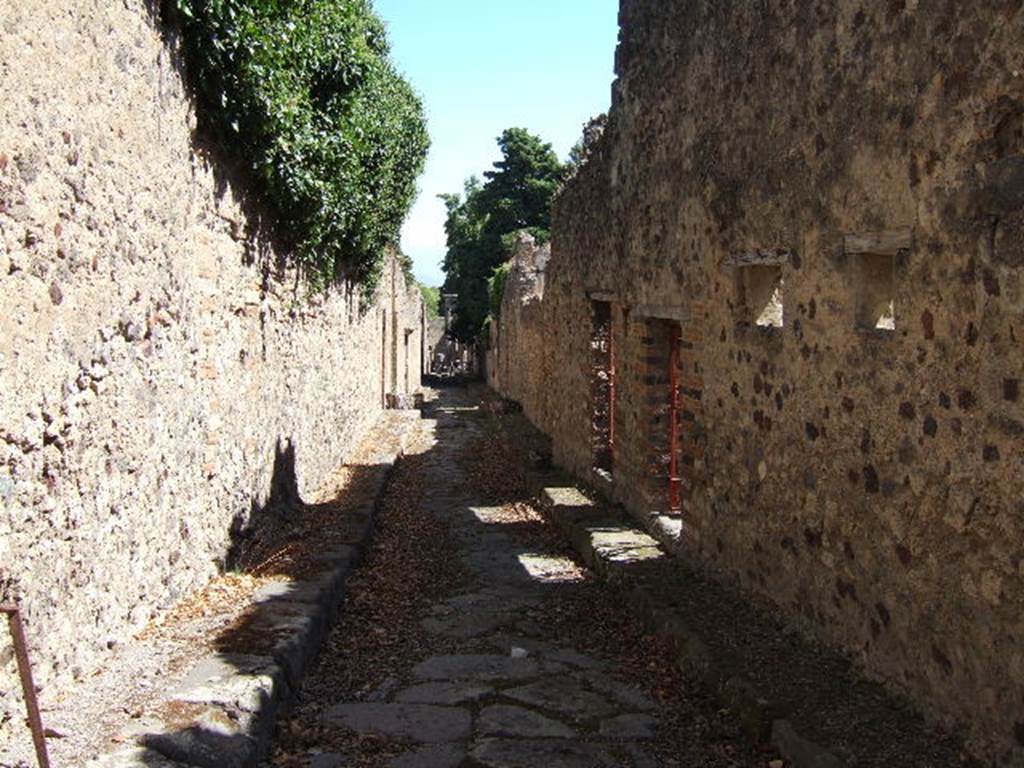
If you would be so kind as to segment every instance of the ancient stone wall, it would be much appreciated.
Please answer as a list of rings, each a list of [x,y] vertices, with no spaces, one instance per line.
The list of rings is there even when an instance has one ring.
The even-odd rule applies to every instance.
[[[928,715],[964,732],[979,752],[1007,766],[1024,760],[1024,450],[1024,409],[1019,388],[1024,362],[1024,14],[1020,0],[975,4],[922,0],[881,3],[716,3],[625,0],[609,131],[556,205],[552,256],[540,312],[547,387],[524,407],[553,439],[556,459],[623,502],[686,556],[780,606],[797,626],[856,655],[868,671],[909,694]],[[611,306],[616,386],[612,481],[595,475],[592,337],[601,303]]]
[[[418,387],[423,315],[419,292],[391,262],[373,306],[361,307],[358,295],[339,290],[311,296],[268,239],[267,229],[215,158],[196,144],[195,121],[173,50],[142,1],[37,2],[5,3],[0,18],[0,339],[0,574],[5,590],[21,594],[38,677],[46,695],[67,680],[89,674],[111,646],[141,628],[155,613],[218,573],[249,527],[277,500],[312,495],[379,415],[387,392]],[[9,642],[1,637],[0,714],[19,712]]]
[[[499,315],[490,324],[490,347],[487,353],[486,372],[489,384],[512,399],[520,402],[531,409],[527,416],[535,421],[541,421],[541,415],[535,409],[546,393],[544,341],[545,330],[540,312],[544,291],[544,277],[550,255],[550,245],[538,246],[529,234],[521,233],[510,262]]]

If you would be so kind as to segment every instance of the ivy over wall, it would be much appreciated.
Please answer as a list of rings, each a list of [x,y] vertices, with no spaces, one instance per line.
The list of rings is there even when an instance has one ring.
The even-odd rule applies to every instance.
[[[217,136],[227,152],[247,166],[266,201],[278,216],[280,231],[294,247],[305,276],[315,288],[343,278],[361,284],[367,293],[377,285],[386,247],[397,243],[399,230],[415,198],[417,178],[423,169],[429,144],[422,102],[391,64],[385,27],[368,0],[168,0],[171,15],[181,28],[190,73],[199,96],[201,120]]]

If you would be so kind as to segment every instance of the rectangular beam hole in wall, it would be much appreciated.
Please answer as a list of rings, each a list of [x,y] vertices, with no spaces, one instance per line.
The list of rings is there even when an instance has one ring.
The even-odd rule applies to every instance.
[[[735,271],[738,319],[740,325],[768,328],[782,328],[784,324],[784,304],[782,267],[778,265],[757,265],[738,266]]]
[[[895,255],[863,253],[853,257],[855,262],[856,302],[856,317],[857,327],[862,330],[892,331],[896,330],[895,309]]]
[[[858,329],[868,331],[894,331],[896,327],[896,269],[898,261],[907,257],[913,249],[914,234],[910,226],[883,231],[844,235],[844,252],[849,259],[855,297],[856,324]]]
[[[591,358],[591,411],[594,471],[606,480],[611,480],[614,465],[615,419],[615,352],[613,342],[613,322],[612,303],[603,301],[593,301],[593,322],[590,342]]]

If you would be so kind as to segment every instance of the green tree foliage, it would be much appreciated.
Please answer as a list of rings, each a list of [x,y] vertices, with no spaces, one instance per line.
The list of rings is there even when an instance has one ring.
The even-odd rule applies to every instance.
[[[426,308],[428,319],[434,319],[440,317],[441,293],[440,288],[428,286],[420,283],[420,288]]]
[[[495,272],[510,256],[511,235],[527,229],[539,243],[550,239],[551,202],[567,170],[549,145],[523,128],[513,128],[505,131],[497,141],[503,157],[484,175],[485,183],[474,177],[467,181],[462,194],[441,195],[447,209],[446,231],[448,248],[444,264],[446,276],[444,293],[457,293],[456,318],[451,331],[461,341],[472,342],[478,337],[492,307],[491,282]]]
[[[202,119],[234,157],[246,164],[269,205],[277,212],[281,231],[294,245],[301,265],[312,284],[322,286],[342,277],[362,283],[369,291],[377,282],[385,248],[397,241],[398,231],[413,202],[429,144],[422,104],[407,82],[398,75],[391,62],[385,28],[368,0],[170,0],[182,29],[189,68],[200,99]]]
[[[511,270],[511,266],[510,262],[505,262],[494,270],[488,284],[490,303],[490,317],[495,318],[500,317],[501,311],[501,307],[506,283]]]

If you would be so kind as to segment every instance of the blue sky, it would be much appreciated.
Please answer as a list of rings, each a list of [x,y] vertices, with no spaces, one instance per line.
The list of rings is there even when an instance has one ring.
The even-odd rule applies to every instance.
[[[419,181],[420,196],[403,230],[402,247],[414,260],[419,281],[438,286],[444,279],[439,266],[444,254],[444,208],[437,194],[461,191],[464,179],[489,169],[499,155],[495,140],[506,127],[525,127],[552,144],[563,159],[581,134],[584,122],[609,108],[617,32],[618,0],[437,0],[374,0],[377,11],[388,23],[394,61],[424,99],[433,144],[426,171]]]

